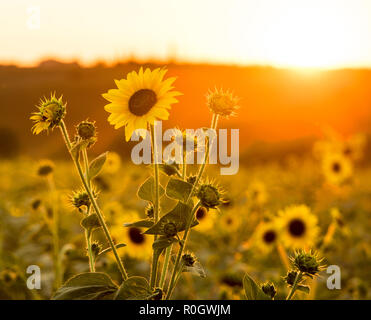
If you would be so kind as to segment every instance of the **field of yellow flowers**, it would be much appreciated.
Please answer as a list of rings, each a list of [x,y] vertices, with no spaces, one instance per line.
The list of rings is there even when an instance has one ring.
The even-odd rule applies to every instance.
[[[33,133],[40,134],[53,129],[60,131],[72,161],[56,161],[22,158],[4,161],[0,165],[0,299],[270,299],[370,299],[370,257],[371,168],[361,163],[366,142],[363,135],[355,135],[344,141],[333,134],[314,144],[312,155],[300,158],[290,157],[285,163],[273,161],[252,165],[242,165],[235,176],[220,175],[218,165],[207,165],[209,153],[208,143],[204,147],[205,162],[199,165],[185,163],[186,154],[180,164],[155,163],[150,165],[136,165],[112,151],[88,160],[98,136],[94,121],[83,121],[74,127],[68,123],[68,108],[63,98],[53,96],[42,100],[31,118],[34,122]],[[173,87],[174,78],[165,78],[166,69],[142,70],[128,74],[127,78],[116,82],[117,87],[102,96],[110,102],[104,109],[110,113],[108,120],[115,128],[124,127],[127,141],[137,128],[149,128],[153,159],[157,153],[153,124],[154,120],[166,120],[179,93]],[[238,116],[237,99],[230,91],[215,90],[208,93],[206,105],[211,111],[211,129],[216,130],[219,117]],[[341,273],[341,288],[329,288],[327,266],[337,266]],[[40,290],[30,290],[28,266],[38,266],[41,276]],[[180,144],[191,138],[182,134]]]

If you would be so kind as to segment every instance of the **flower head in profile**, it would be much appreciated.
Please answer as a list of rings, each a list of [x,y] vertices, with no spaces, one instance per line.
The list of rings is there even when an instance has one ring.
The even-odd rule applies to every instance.
[[[49,99],[46,98],[42,99],[37,107],[39,111],[32,113],[30,119],[34,121],[34,125],[32,129],[33,134],[38,134],[43,131],[47,131],[54,128],[58,126],[63,119],[66,113],[66,104],[62,100],[62,96],[57,99],[53,93]]]
[[[173,87],[172,85],[176,78],[172,77],[165,80],[163,79],[168,69],[158,68],[152,71],[148,67],[145,71],[141,67],[139,72],[133,71],[127,74],[127,79],[115,80],[118,89],[111,89],[102,96],[111,103],[104,107],[107,112],[111,113],[107,120],[117,129],[125,125],[125,131],[126,141],[130,140],[133,132],[137,129],[146,129],[148,124],[154,124],[154,120],[167,120],[169,116],[169,110],[172,104],[178,102],[175,97],[182,94],[176,91],[172,91]]]
[[[311,212],[310,208],[305,205],[294,205],[288,207],[279,213],[279,218],[277,219],[277,223],[280,230],[280,236],[283,242],[287,247],[296,248],[302,248],[312,246],[317,239],[318,232],[319,230],[317,224],[317,217]]]
[[[225,91],[222,89],[214,89],[214,91],[210,91],[207,95],[207,105],[212,112],[223,117],[236,116],[236,110],[239,108],[238,103],[239,99],[231,92],[229,90]]]

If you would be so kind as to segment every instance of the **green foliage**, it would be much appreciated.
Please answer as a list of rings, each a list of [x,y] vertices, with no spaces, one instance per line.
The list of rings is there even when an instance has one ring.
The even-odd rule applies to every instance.
[[[153,177],[151,176],[140,186],[137,194],[140,199],[148,201],[154,203],[155,195],[155,182]],[[160,184],[159,189],[160,198],[164,193],[165,192],[162,186]]]
[[[112,299],[114,294],[118,288],[116,284],[114,284],[110,277],[104,273],[97,272],[95,273],[88,272],[86,273],[82,273],[75,276],[68,280],[63,286],[59,288],[55,294],[52,299],[55,300],[93,300]]]
[[[145,219],[130,223],[126,223],[125,222],[124,227],[135,227],[140,228],[144,227],[145,228],[149,228],[153,226],[154,225],[154,221],[150,219]]]
[[[169,223],[174,223],[176,227],[176,232],[180,232],[185,230],[187,223],[191,217],[192,207],[179,201],[175,208],[168,213],[161,217],[159,221],[154,225],[143,233],[148,234],[166,235],[164,228],[165,225]],[[196,221],[191,225],[194,226],[199,223]]]
[[[192,184],[189,183],[175,178],[171,178],[168,183],[166,187],[166,193],[168,197],[184,202],[186,202],[192,189]]]
[[[243,286],[245,293],[247,299],[250,300],[270,300],[270,299],[249,275],[246,273],[243,280]]]
[[[123,282],[115,295],[114,300],[146,300],[150,299],[153,295],[148,282],[145,278],[137,276],[130,277]]]
[[[93,160],[91,162],[89,166],[89,179],[91,179],[98,175],[102,169],[104,165],[107,158],[107,152],[105,152],[97,157]]]

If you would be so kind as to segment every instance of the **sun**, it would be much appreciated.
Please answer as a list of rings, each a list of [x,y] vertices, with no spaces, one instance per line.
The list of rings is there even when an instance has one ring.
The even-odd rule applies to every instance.
[[[262,1],[261,5],[256,7],[253,13],[248,13],[243,10],[243,1],[237,0],[235,4],[235,9],[231,13],[231,36],[236,50],[240,52],[240,59],[248,55],[254,55],[257,64],[273,65],[277,67],[310,68],[336,68],[345,66],[350,63],[359,59],[357,51],[357,39],[360,33],[357,23],[357,16],[352,16],[349,12],[351,8],[347,2],[341,1],[294,1],[290,0],[274,1]],[[250,43],[254,43],[253,47]]]

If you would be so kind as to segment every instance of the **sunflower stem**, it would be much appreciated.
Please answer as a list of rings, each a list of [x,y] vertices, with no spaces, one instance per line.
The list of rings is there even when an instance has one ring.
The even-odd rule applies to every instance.
[[[87,247],[88,256],[89,260],[89,266],[90,272],[95,272],[95,260],[91,245],[92,236],[92,232],[90,232],[87,230],[85,230],[85,235]],[[82,152],[83,154],[83,159],[85,167],[85,176],[87,180],[89,188],[91,188],[91,181],[89,177],[89,164],[87,152],[86,148],[84,148]],[[90,205],[87,210],[87,215],[90,215],[91,209],[90,211],[91,207]]]
[[[155,132],[154,125],[150,125],[152,147],[154,167],[155,190],[154,216],[154,222],[157,223],[159,218],[159,210],[160,201],[159,190],[159,171],[158,154],[156,136]],[[157,259],[154,252],[153,250],[152,264],[151,269],[150,280],[150,284],[151,288],[155,288],[157,282],[158,258]],[[157,235],[154,236],[154,242],[157,238]]]
[[[186,227],[183,237],[182,242],[183,240],[183,245],[179,249],[176,259],[171,277],[169,284],[166,300],[169,300],[175,287],[176,283],[176,279],[177,271],[179,268],[179,264],[188,238],[188,234],[194,218],[194,214],[200,205],[199,201],[196,206],[193,208],[192,213]],[[192,197],[195,190],[204,173],[209,156],[210,146],[209,139],[207,139],[206,146],[206,150],[204,160],[199,170],[195,181],[189,194],[185,203],[189,203],[189,201]],[[211,124],[211,129],[216,131],[219,116],[217,114],[213,114]]]
[[[124,266],[119,256],[116,248],[107,226],[102,213],[98,205],[85,176],[82,169],[79,161],[73,155],[71,151],[72,149],[72,145],[68,135],[64,121],[62,120],[59,127],[60,129],[68,150],[70,154],[78,172],[79,176],[92,204],[101,225],[104,233],[115,257],[119,270],[124,280],[128,280],[128,276]]]
[[[286,299],[287,300],[291,300],[291,299],[293,296],[297,288],[298,282],[299,284],[299,279],[301,279],[302,273],[303,272],[299,271],[296,276],[290,292],[289,293]]]

